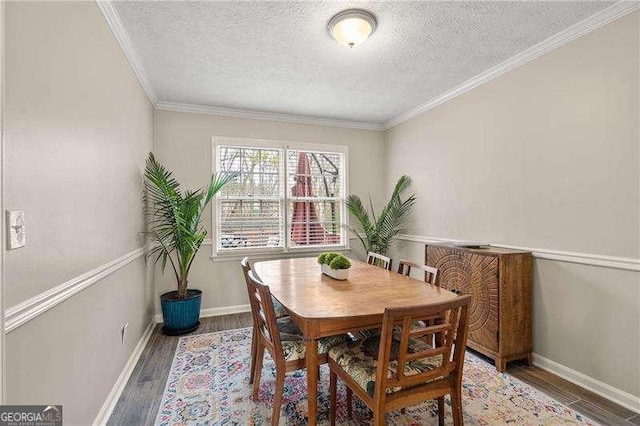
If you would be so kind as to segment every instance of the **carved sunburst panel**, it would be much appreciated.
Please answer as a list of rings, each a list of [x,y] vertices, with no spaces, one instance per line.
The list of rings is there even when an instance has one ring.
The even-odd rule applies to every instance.
[[[468,294],[472,296],[469,312],[469,338],[488,347],[494,347],[497,343],[496,334],[498,326],[498,258],[445,247],[436,247],[428,246],[427,263],[439,269],[440,279],[440,285],[445,288],[459,291],[463,294]]]

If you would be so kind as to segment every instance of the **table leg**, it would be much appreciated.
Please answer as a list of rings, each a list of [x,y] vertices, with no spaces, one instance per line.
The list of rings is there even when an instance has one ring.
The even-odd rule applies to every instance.
[[[308,425],[312,426],[317,424],[317,395],[318,373],[318,342],[314,339],[305,339],[306,351],[306,366],[308,393]]]

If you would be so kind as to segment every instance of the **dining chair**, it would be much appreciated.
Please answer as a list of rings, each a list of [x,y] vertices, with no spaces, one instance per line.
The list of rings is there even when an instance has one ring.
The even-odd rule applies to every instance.
[[[418,269],[425,272],[424,282],[428,284],[439,285],[438,278],[438,269],[433,267],[408,261],[400,258],[399,262],[398,273],[409,277],[412,269]],[[417,321],[411,325],[412,327],[417,328],[428,326],[432,323],[432,319],[426,319],[422,321]],[[435,336],[424,336],[427,342],[431,342]]]
[[[410,276],[411,269],[418,269],[424,271],[425,275],[424,282],[430,284],[439,285],[438,278],[438,269],[430,266],[419,264],[402,259],[400,259],[397,273]]]
[[[383,269],[392,270],[392,259],[386,256],[376,253],[372,252],[368,252],[367,259],[367,263],[371,265],[382,267]]]
[[[386,256],[373,252],[368,252],[367,259],[367,263],[374,266],[378,266],[390,271],[392,270],[392,259]],[[372,328],[374,329],[364,330],[352,333],[357,338],[363,339],[371,336],[379,332],[379,328]]]
[[[256,342],[256,362],[252,369],[253,383],[253,400],[258,399],[260,381],[265,349],[269,352],[275,363],[276,375],[276,382],[273,406],[272,425],[278,425],[284,387],[285,373],[305,368],[306,347],[301,330],[295,325],[290,317],[276,318],[273,306],[273,300],[269,287],[260,281],[255,272],[250,270],[247,274],[248,279],[247,283],[254,322],[254,331],[257,337]],[[329,350],[335,346],[344,343],[349,339],[346,335],[335,335],[318,340],[318,366],[327,362]]]
[[[274,310],[277,318],[281,318],[289,315],[289,313],[279,301],[274,297],[271,299],[273,300]],[[247,278],[246,274],[249,270],[253,270],[250,263],[248,257],[244,257],[241,261],[241,265],[244,273],[245,273],[245,282]]]
[[[256,351],[257,347],[256,343],[257,337],[257,332],[255,328],[256,322],[253,320],[254,328],[252,335],[251,357],[250,368],[250,379],[249,383],[253,385],[254,377],[254,368],[256,361]],[[289,315],[288,313],[281,303],[275,298],[272,298],[272,301],[276,318],[283,318]],[[252,270],[252,268],[248,257],[245,257],[240,261],[243,272],[248,291],[249,291],[249,283],[248,272]]]
[[[385,412],[397,410],[432,399],[438,399],[439,426],[444,424],[444,396],[450,394],[454,426],[463,424],[461,386],[468,327],[468,308],[471,298],[468,294],[444,303],[385,309],[382,325],[382,333],[364,340],[342,344],[329,350],[331,422],[335,426],[336,414],[337,377],[341,378],[347,386],[347,412],[350,420],[352,416],[351,395],[353,391],[373,412],[374,425],[385,425]],[[436,316],[440,319],[439,324],[416,329],[411,326],[416,321]],[[425,343],[419,338],[429,334],[439,334],[441,345],[434,347]],[[400,336],[394,332],[399,326],[401,330]]]

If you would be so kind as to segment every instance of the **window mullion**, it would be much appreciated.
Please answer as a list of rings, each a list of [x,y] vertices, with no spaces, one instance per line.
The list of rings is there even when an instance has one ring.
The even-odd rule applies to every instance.
[[[283,214],[283,218],[282,222],[284,227],[283,232],[285,252],[290,252],[291,242],[290,240],[291,236],[289,231],[290,227],[289,218],[291,212],[288,211],[289,207],[288,180],[289,177],[288,164],[289,147],[285,146],[282,150],[281,175],[283,199],[283,204],[282,208]]]

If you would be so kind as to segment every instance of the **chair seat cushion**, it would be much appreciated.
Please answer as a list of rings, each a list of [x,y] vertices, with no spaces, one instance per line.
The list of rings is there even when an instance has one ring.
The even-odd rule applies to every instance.
[[[278,328],[280,332],[281,343],[283,348],[284,356],[286,361],[291,361],[305,358],[306,352],[306,348],[302,332],[292,320],[290,317],[287,317],[278,319]],[[346,334],[327,337],[318,340],[318,354],[327,354],[332,347],[351,341]]]
[[[329,351],[329,357],[333,360],[365,391],[371,396],[374,394],[379,346],[380,342],[380,335],[374,335],[363,340],[345,343],[334,347]],[[410,376],[432,370],[442,366],[442,354],[433,357],[423,358],[407,362],[404,371],[404,376]],[[391,360],[387,374],[388,378],[395,377],[397,369],[397,361],[400,343],[398,339],[393,339],[391,353]],[[419,339],[409,339],[408,353],[416,353],[431,347]],[[385,389],[387,393],[392,393],[402,389],[398,387]]]
[[[276,318],[281,318],[289,316],[288,312],[284,307],[276,298],[272,296],[272,300],[275,314]]]

